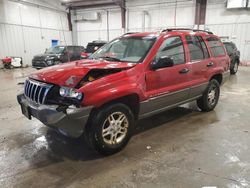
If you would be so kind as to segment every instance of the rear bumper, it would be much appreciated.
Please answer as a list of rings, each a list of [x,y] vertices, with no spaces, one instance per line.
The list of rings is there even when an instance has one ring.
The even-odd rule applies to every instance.
[[[80,108],[68,108],[67,107],[66,112],[58,111],[58,105],[38,105],[33,103],[26,99],[24,95],[22,94],[17,96],[17,99],[20,105],[25,106],[26,106],[29,112],[30,117],[34,117],[41,121],[41,122],[49,127],[57,129],[63,134],[70,137],[76,137],[74,138],[81,136],[84,131],[86,125],[91,111],[93,107],[92,106]]]
[[[230,72],[228,71],[227,71],[223,73],[222,76],[222,85],[227,81],[228,81],[230,76]]]

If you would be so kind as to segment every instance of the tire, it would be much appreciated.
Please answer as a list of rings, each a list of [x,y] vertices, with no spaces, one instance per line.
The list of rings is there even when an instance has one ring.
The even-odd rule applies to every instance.
[[[239,64],[238,61],[235,61],[232,68],[230,70],[230,74],[234,75],[235,74],[237,73]]]
[[[218,102],[220,93],[220,86],[217,80],[213,79],[211,79],[206,89],[201,98],[197,100],[197,105],[201,110],[202,111],[206,112],[211,111],[215,108]]]
[[[131,137],[133,133],[135,121],[134,116],[131,110],[125,105],[120,103],[113,104],[107,105],[98,110],[91,115],[91,118],[85,132],[85,138],[87,142],[91,147],[93,149],[99,153],[106,155],[110,155],[118,152],[124,148],[127,144]],[[124,121],[118,122],[115,124],[114,120],[118,120],[120,118]]]

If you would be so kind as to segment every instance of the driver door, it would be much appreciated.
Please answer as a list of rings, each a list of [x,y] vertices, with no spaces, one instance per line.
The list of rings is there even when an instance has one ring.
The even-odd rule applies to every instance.
[[[169,108],[170,106],[177,105],[183,101],[188,100],[189,96],[190,80],[190,74],[191,72],[189,64],[186,64],[184,47],[182,39],[180,36],[172,36],[165,39],[162,43],[153,61],[157,61],[161,57],[167,56],[173,59],[174,63],[173,67],[169,67],[161,68],[156,70],[148,69],[146,73],[146,93],[148,100],[146,101],[142,110],[145,113],[151,113],[155,111],[157,112]]]

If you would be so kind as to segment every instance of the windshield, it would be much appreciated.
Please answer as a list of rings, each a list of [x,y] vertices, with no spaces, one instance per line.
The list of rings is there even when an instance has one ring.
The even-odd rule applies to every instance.
[[[62,53],[65,47],[63,46],[54,46],[56,47],[52,47],[46,50],[45,53],[48,54],[58,54]]]
[[[101,58],[106,59],[112,61],[122,61],[136,63],[142,62],[150,49],[154,43],[156,39],[156,37],[123,37],[114,40],[104,46],[98,50],[93,54],[89,57],[92,59],[96,59]]]

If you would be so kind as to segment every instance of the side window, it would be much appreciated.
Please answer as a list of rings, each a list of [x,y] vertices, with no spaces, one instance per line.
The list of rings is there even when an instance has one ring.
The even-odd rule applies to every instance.
[[[80,46],[76,46],[75,49],[75,54],[79,55],[82,51]]]
[[[209,57],[208,54],[208,52],[205,44],[203,40],[200,36],[186,36],[186,39],[187,41],[190,54],[190,61],[201,60],[201,59],[205,59]]]
[[[67,46],[66,48],[69,55],[72,55],[73,53],[73,47],[71,46]]]
[[[222,44],[219,39],[218,39],[214,37],[211,37],[207,39],[209,47],[210,47],[212,54],[214,57],[223,56],[225,55],[225,52],[223,48]]]
[[[161,57],[167,56],[173,59],[175,65],[178,64],[184,64],[185,62],[184,50],[183,43],[180,37],[171,37],[169,38],[168,38],[163,42],[158,50],[158,51],[155,58],[157,60]]]
[[[233,46],[231,44],[227,44],[227,42],[225,45],[227,53],[230,54],[232,54],[234,50]]]
[[[199,40],[203,50],[203,52],[205,59],[208,58],[209,58],[209,54],[205,43],[203,39],[201,38],[203,37],[197,36]]]

